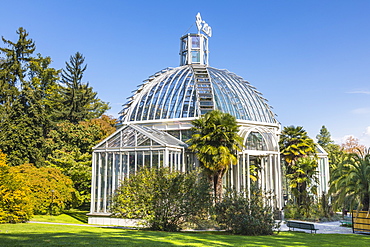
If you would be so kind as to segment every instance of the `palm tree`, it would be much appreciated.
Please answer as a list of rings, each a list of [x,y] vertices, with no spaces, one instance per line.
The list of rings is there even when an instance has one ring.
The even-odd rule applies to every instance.
[[[289,180],[289,186],[291,189],[292,193],[297,200],[297,204],[302,215],[309,216],[310,212],[310,206],[312,198],[311,198],[310,194],[317,194],[317,182],[318,184],[317,170],[318,164],[316,159],[311,157],[301,157],[296,160],[291,166],[291,170],[295,171],[286,175]]]
[[[364,152],[359,150],[358,153],[354,153],[348,154],[340,164],[336,167],[334,167],[332,177],[330,181],[330,192],[335,195],[334,207],[336,208],[346,203],[350,204],[351,209],[357,204],[358,209],[368,211],[370,204],[370,148]]]
[[[242,145],[242,139],[238,134],[238,127],[235,117],[227,113],[216,110],[207,113],[198,119],[192,121],[193,126],[191,129],[193,132],[192,138],[188,141],[190,145],[189,149],[196,152],[197,157],[201,164],[205,169],[210,180],[213,183],[215,199],[216,201],[221,200],[222,188],[222,178],[232,164],[237,164],[237,157],[236,155]]]
[[[312,139],[308,137],[307,133],[302,126],[288,126],[283,129],[280,139],[280,151],[283,159],[285,163],[289,165],[293,163],[299,158],[306,157],[310,155],[315,154],[316,148],[315,150],[315,145]]]
[[[310,186],[316,179],[317,160],[309,157],[315,157],[316,149],[315,145],[312,139],[308,137],[307,132],[300,126],[288,126],[283,129],[280,140],[280,150],[283,161],[285,165],[286,175],[289,180],[288,183],[296,200],[296,203],[301,214],[308,216],[310,202],[310,198],[307,189],[310,189],[312,193],[315,193],[315,187]]]

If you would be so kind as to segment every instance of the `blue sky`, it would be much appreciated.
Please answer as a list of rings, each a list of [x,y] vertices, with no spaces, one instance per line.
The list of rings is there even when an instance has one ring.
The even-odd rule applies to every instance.
[[[99,98],[110,103],[111,109],[108,114],[116,116],[136,86],[162,68],[179,66],[179,38],[187,32],[196,31],[195,22],[195,15],[200,12],[204,20],[212,27],[213,35],[210,39],[210,66],[231,71],[247,80],[260,91],[273,107],[282,126],[293,125],[303,126],[314,139],[322,125],[326,125],[336,143],[340,143],[345,136],[352,135],[360,139],[361,143],[370,147],[370,1],[354,0],[320,0],[300,1],[296,0],[212,1],[140,1],[98,1],[66,0],[62,1],[19,0],[1,2],[0,35],[7,39],[17,41],[16,30],[20,27],[24,27],[36,44],[38,53],[52,58],[54,67],[60,69],[69,58],[78,51],[85,56],[88,67],[84,78],[98,93]]]

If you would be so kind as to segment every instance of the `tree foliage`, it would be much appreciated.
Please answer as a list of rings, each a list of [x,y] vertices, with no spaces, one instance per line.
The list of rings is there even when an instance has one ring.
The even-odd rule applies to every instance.
[[[359,142],[358,138],[352,137],[354,136],[349,136],[344,142],[341,146],[342,150],[348,153],[356,153],[360,155],[364,154],[366,151],[366,146],[359,144]]]
[[[332,172],[332,176],[330,182],[330,191],[334,197],[334,208],[336,209],[345,204],[349,205],[352,209],[355,207],[360,210],[369,210],[370,204],[370,154],[368,149],[364,153],[360,151],[346,155],[343,160]]]
[[[66,119],[72,123],[76,124],[81,121],[100,117],[103,113],[109,109],[109,105],[97,98],[97,93],[93,91],[93,88],[89,86],[89,83],[85,83],[82,81],[84,73],[88,66],[83,64],[85,59],[81,53],[77,52],[75,55],[70,57],[70,61],[66,63],[66,68],[62,70],[62,81],[63,85],[60,89],[61,97],[62,101],[59,108],[59,117],[62,119]]]
[[[55,128],[50,131],[47,139],[48,155],[46,162],[49,166],[55,167],[61,170],[66,175],[72,179],[74,187],[77,191],[75,204],[79,205],[88,203],[90,199],[91,183],[91,171],[92,147],[94,146],[114,132],[116,129],[114,126],[116,122],[114,118],[104,115],[100,118],[81,122],[77,124],[74,124],[70,122],[64,122],[57,124]]]
[[[50,104],[51,98],[50,90],[56,87],[56,82],[58,73],[55,69],[49,68],[51,61],[49,57],[43,58],[39,53],[36,57],[32,56],[35,49],[35,45],[33,41],[28,38],[28,34],[22,27],[17,31],[18,37],[18,41],[14,43],[3,38],[3,41],[9,48],[0,48],[1,53],[5,54],[4,62],[0,64],[0,127],[0,148],[8,155],[8,159],[11,165],[18,165],[29,162],[37,165],[41,165],[45,157],[44,148],[44,139],[51,126],[49,115],[53,109]]]
[[[227,113],[223,113],[217,110],[212,111],[191,122],[193,126],[191,129],[193,132],[192,138],[188,141],[190,145],[189,149],[195,152],[201,164],[205,169],[209,177],[213,184],[214,189],[214,193],[216,200],[220,200],[222,191],[222,180],[223,176],[227,171],[231,165],[237,163],[237,152],[243,144],[242,143],[242,139],[238,134],[238,127],[235,117]]]
[[[11,173],[10,168],[6,163],[6,156],[0,150],[0,223],[16,223],[25,222],[32,218],[33,214],[34,205],[32,203],[32,199],[30,195],[30,190],[28,186],[23,183],[23,177],[18,173]]]
[[[72,57],[61,74],[62,84],[59,78],[61,71],[50,67],[52,61],[50,57],[44,57],[40,54],[35,55],[36,47],[34,41],[29,36],[25,29],[20,28],[17,30],[18,40],[14,42],[2,37],[5,47],[0,47],[0,148],[7,156],[9,166],[17,166],[30,163],[38,167],[51,166],[56,167],[73,180],[75,188],[79,190],[74,201],[87,202],[90,194],[90,174],[91,148],[104,138],[115,130],[113,120],[106,116],[101,117],[102,113],[108,109],[108,105],[97,98],[97,94],[88,83],[83,83],[83,75],[86,69],[83,56],[79,53]]]
[[[332,139],[331,140],[331,135],[327,128],[323,125],[319,133],[316,137],[317,141],[318,144],[326,150],[328,146],[329,145],[334,143]]]
[[[248,192],[246,191],[237,193],[235,190],[228,190],[225,194],[221,202],[216,203],[215,207],[216,221],[225,229],[235,234],[246,235],[272,235],[274,230],[279,227],[274,221],[272,207],[265,203],[270,200],[270,195],[264,195],[258,188],[251,191],[251,198],[247,197]]]
[[[157,169],[143,169],[138,173],[128,179],[123,181],[116,194],[113,198],[113,204],[111,211],[118,217],[139,219],[143,219],[150,229],[164,231],[177,231],[181,229],[182,225],[195,217],[205,215],[211,203],[211,199],[209,183],[201,177],[199,172],[194,171],[189,173],[183,173],[176,171],[171,172],[169,168],[161,168]]]
[[[302,216],[308,216],[311,199],[307,190],[311,190],[312,194],[316,192],[315,187],[311,186],[316,179],[316,175],[317,161],[315,153],[316,149],[315,145],[312,139],[308,137],[307,132],[300,126],[296,127],[292,126],[288,126],[283,129],[280,142],[280,151],[285,167],[286,175],[289,181],[288,183],[294,197],[296,205],[298,208]]]
[[[44,57],[40,54],[34,55],[36,48],[34,41],[30,39],[25,29],[19,28],[17,32],[19,39],[15,42],[2,38],[6,47],[0,49],[0,92],[0,148],[8,157],[9,165],[20,165],[26,163],[32,163],[39,167],[44,166],[46,158],[50,153],[50,148],[46,146],[48,137],[51,131],[56,129],[58,124],[67,120],[75,124],[82,120],[90,121],[92,119],[100,117],[102,113],[108,109],[108,105],[97,98],[97,94],[88,83],[82,83],[83,74],[86,69],[83,56],[79,53],[72,57],[70,63],[66,63],[67,67],[62,74],[62,84],[58,83],[60,71],[50,67],[51,57]]]
[[[317,171],[318,164],[316,158],[307,157],[302,158],[298,158],[295,162],[291,164],[290,170],[295,172],[287,173],[286,176],[288,179],[288,183],[292,193],[296,201],[296,205],[301,215],[305,217],[310,217],[310,207],[313,200],[312,195],[317,195],[317,186],[318,182]]]
[[[31,203],[34,207],[35,214],[60,213],[66,206],[71,205],[73,196],[75,192],[71,179],[62,174],[61,171],[55,168],[47,167],[42,167],[38,168],[30,164],[23,164],[23,165],[11,167],[8,171],[12,174],[18,174],[22,180],[22,184],[30,189]]]
[[[294,127],[296,126],[288,126],[283,129],[281,136],[279,146],[280,144],[280,150],[283,160],[288,166],[293,163],[299,158],[304,157],[315,154],[316,150],[315,145],[312,139],[308,137],[307,132],[300,126]]]

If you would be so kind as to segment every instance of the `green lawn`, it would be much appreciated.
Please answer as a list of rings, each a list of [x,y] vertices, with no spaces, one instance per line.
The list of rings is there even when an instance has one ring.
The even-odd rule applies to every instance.
[[[53,215],[35,215],[30,221],[48,222],[69,223],[76,224],[87,224],[88,220],[88,219],[87,215],[88,211],[84,211],[72,209],[71,210],[67,210],[63,212],[63,214],[55,216]]]
[[[106,228],[82,226],[49,225],[45,224],[24,223],[26,224],[4,224],[0,225],[0,246],[82,246],[86,245],[95,246],[193,246],[369,246],[370,240],[370,236],[352,234],[348,235],[336,234],[314,234],[294,232],[281,232],[280,234],[271,236],[256,236],[258,237],[228,235],[218,232],[203,232],[191,233],[187,232],[175,233],[160,232]]]

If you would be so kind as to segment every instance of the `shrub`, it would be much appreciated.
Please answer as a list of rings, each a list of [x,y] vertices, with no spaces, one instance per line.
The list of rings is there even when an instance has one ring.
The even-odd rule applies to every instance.
[[[16,223],[25,222],[29,220],[33,215],[33,205],[31,202],[30,190],[27,186],[23,184],[23,179],[19,174],[15,174],[10,172],[5,160],[5,155],[0,152],[0,223]]]
[[[250,199],[246,196],[248,192],[241,192],[239,193],[234,190],[228,190],[225,194],[223,200],[215,205],[216,221],[225,229],[235,234],[246,235],[269,235],[273,234],[273,230],[278,227],[273,217],[273,212],[272,208],[264,203],[264,201],[268,202],[269,198],[263,196],[261,191],[257,190],[252,191]]]
[[[34,214],[45,214],[49,213],[56,214],[60,214],[65,207],[72,202],[72,196],[75,191],[73,187],[72,180],[65,176],[58,168],[44,167],[38,168],[30,164],[23,164],[25,165],[16,166],[9,168],[9,172],[20,177],[23,184],[29,189],[29,193],[31,197],[31,202],[34,206]]]
[[[293,219],[310,221],[317,222],[322,222],[338,220],[338,218],[333,212],[327,198],[327,195],[323,193],[319,201],[317,202],[313,202],[310,204],[309,211],[307,215],[302,215],[297,205],[290,201],[284,208],[284,215],[286,219]]]
[[[143,219],[146,225],[152,230],[169,231],[179,231],[185,222],[189,222],[196,217],[201,215],[205,215],[208,210],[212,200],[210,192],[210,186],[207,180],[202,177],[198,171],[187,173],[183,173],[176,171],[170,171],[169,168],[160,168],[158,169],[143,169],[137,174],[122,182],[116,194],[113,198],[113,202],[111,210],[117,217]]]

